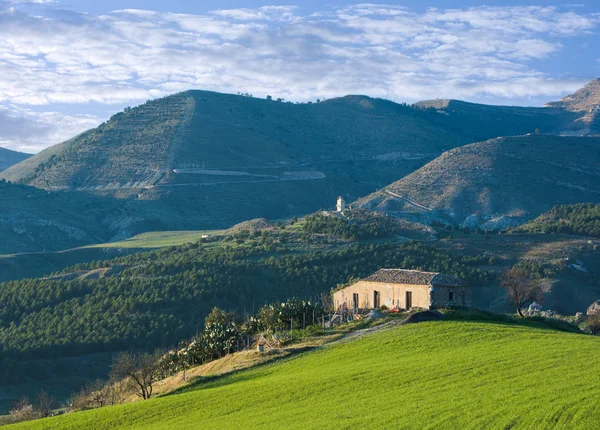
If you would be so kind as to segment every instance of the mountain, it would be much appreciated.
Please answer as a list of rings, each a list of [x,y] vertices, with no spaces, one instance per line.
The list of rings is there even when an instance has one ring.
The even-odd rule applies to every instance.
[[[361,96],[348,96],[317,103],[296,104],[203,91],[189,91],[146,103],[115,115],[107,122],[68,141],[50,148],[0,173],[0,178],[48,190],[99,196],[111,207],[120,207],[120,215],[102,218],[103,207],[88,207],[87,214],[97,219],[109,238],[118,239],[146,231],[221,228],[249,219],[264,217],[272,219],[308,213],[331,206],[339,194],[353,201],[413,172],[445,151],[466,144],[502,135],[523,134],[539,130],[557,133],[577,119],[579,114],[562,109],[542,108],[494,107],[451,101],[440,107],[425,103],[412,106]]]
[[[444,130],[432,121],[433,114],[390,102],[355,96],[312,104],[295,104],[201,91],[190,91],[147,103],[113,116],[110,121],[71,140],[42,152],[31,159],[3,173],[5,179],[47,189],[118,190],[127,195],[162,186],[174,187],[186,184],[197,186],[217,183],[272,182],[321,179],[320,163],[360,162],[376,158],[400,160],[422,159],[465,142],[461,135]]]
[[[415,171],[447,150],[491,138],[537,132],[547,134],[582,134],[582,118],[590,113],[557,107],[530,108],[482,105],[452,100],[423,101],[412,106],[364,96],[348,96],[317,103],[298,104],[204,91],[187,91],[126,109],[98,127],[39,153],[0,173],[0,178],[54,192],[74,193],[72,199],[97,197],[98,205],[87,205],[86,216],[96,219],[97,237],[117,240],[147,231],[225,228],[245,220],[256,218],[276,219],[309,213],[332,206],[337,196],[342,194],[348,202],[369,194]],[[25,240],[17,246],[19,250],[38,250]],[[31,205],[30,210],[36,217],[44,214],[44,208]],[[585,123],[587,132],[595,125]]]
[[[581,128],[588,133],[593,132],[598,132],[600,129],[600,79],[595,79],[573,94],[567,96],[556,102],[550,102],[545,107],[557,108],[577,113],[583,114],[583,116],[575,122]]]
[[[0,172],[28,158],[32,155],[14,151],[4,148],[0,147]]]
[[[498,138],[450,150],[410,175],[356,202],[357,206],[424,221],[438,221],[470,227],[480,227],[486,229],[496,229],[521,223],[551,209],[554,205],[585,202],[600,202],[600,137],[566,137],[542,135],[530,135],[516,137]]]
[[[566,109],[572,111],[597,111],[600,106],[600,78],[593,80],[577,91],[573,94],[566,96],[557,102],[551,102],[546,104],[547,107]]]

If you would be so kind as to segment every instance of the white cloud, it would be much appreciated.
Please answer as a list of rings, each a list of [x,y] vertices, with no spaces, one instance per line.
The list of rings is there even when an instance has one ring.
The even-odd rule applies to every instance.
[[[85,116],[90,103],[112,105],[106,111],[189,88],[198,88],[229,92],[245,91],[261,96],[268,94],[300,101],[360,93],[402,101],[442,97],[496,101],[559,96],[580,86],[582,81],[555,77],[534,67],[532,61],[558,55],[569,37],[589,35],[597,29],[600,16],[551,7],[479,7],[464,9],[429,9],[421,13],[397,6],[366,4],[326,9],[310,15],[302,15],[296,6],[266,6],[257,8],[220,10],[201,15],[126,9],[99,16],[56,9],[45,0],[36,1],[36,15],[29,13],[14,0],[0,0],[0,108],[4,107],[5,123],[15,124],[15,118],[23,118],[23,124],[30,124],[36,140],[24,130],[20,137],[0,129],[0,145],[41,148],[96,124],[105,118],[95,115]],[[82,107],[64,114],[56,106],[78,104]],[[29,111],[36,106],[49,112],[44,114]]]
[[[68,115],[57,112],[47,112],[37,113],[29,110],[0,108],[0,146],[14,150],[29,153],[35,153],[47,147],[49,142],[61,142],[78,134],[85,130],[95,126],[101,121],[96,116],[83,114],[75,115]]]
[[[244,21],[258,20],[279,21],[292,21],[296,19],[295,12],[298,8],[297,6],[265,6],[252,9],[247,8],[237,9],[221,10],[213,11],[212,14],[226,18]]]

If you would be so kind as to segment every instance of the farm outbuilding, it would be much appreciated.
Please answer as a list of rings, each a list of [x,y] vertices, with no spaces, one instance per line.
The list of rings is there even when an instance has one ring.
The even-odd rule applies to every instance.
[[[461,279],[440,273],[398,269],[381,269],[375,273],[353,284],[334,292],[334,304],[336,308],[355,309],[372,309],[379,308],[384,305],[389,308],[407,309],[416,308],[429,309],[453,306],[462,307],[471,307],[471,288]]]

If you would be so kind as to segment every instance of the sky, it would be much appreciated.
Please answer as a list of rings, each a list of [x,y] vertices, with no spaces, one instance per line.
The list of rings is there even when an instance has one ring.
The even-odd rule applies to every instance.
[[[203,89],[230,93],[247,92],[261,98],[270,95],[299,103],[356,93],[410,103],[425,99],[450,98],[490,104],[538,106],[573,92],[600,75],[600,1],[514,1],[408,0],[375,4],[362,2],[301,0],[259,2],[244,0],[167,1],[161,0],[0,0],[0,147],[34,153],[96,126],[127,106],[135,106],[147,100],[190,89]]]

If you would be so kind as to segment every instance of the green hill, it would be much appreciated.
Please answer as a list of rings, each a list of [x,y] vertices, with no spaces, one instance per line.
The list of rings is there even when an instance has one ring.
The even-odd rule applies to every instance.
[[[521,223],[551,209],[554,205],[600,201],[600,137],[564,137],[544,135],[528,135],[516,137],[499,138],[450,150],[417,171],[375,193],[359,200],[358,206],[425,221],[441,221],[473,228],[498,229]]]
[[[10,150],[0,147],[0,172],[1,172],[14,165],[26,159],[32,155]]]
[[[557,428],[583,429],[594,428],[600,418],[597,399],[600,394],[600,368],[593,358],[600,345],[598,337],[554,331],[542,326],[472,321],[443,321],[396,327],[358,339],[323,347],[297,357],[206,381],[201,380],[179,393],[146,401],[76,413],[24,424],[14,428],[75,429],[140,428],[166,429],[219,428],[314,428],[335,425],[340,427],[411,428],[505,428],[524,429]]]

